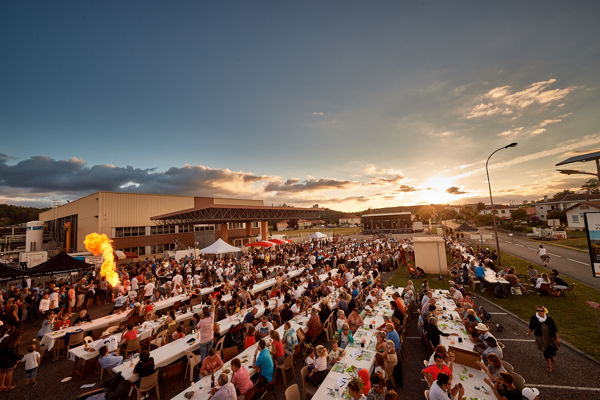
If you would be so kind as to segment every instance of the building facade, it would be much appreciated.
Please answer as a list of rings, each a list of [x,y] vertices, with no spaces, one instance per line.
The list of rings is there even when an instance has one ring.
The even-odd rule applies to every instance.
[[[220,224],[158,224],[150,219],[154,216],[197,207],[206,204],[237,206],[263,206],[262,200],[231,199],[184,196],[111,192],[97,192],[39,214],[40,221],[44,222],[48,231],[53,233],[60,246],[70,251],[86,251],[83,242],[86,235],[93,232],[103,233],[113,240],[113,247],[118,250],[130,251],[142,256],[161,254],[165,251],[196,246],[202,247],[211,243],[222,235],[222,231],[227,231],[227,241],[235,246],[241,246],[255,240],[260,233],[260,223],[255,221],[227,223],[226,229]]]
[[[584,214],[588,212],[600,212],[600,201],[595,201],[593,202],[581,202],[574,205],[566,209],[566,213],[568,228],[574,230],[581,230],[585,229]]]

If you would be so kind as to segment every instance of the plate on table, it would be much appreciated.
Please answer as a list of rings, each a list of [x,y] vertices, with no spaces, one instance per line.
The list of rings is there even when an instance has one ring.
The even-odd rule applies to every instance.
[[[333,372],[342,373],[344,372],[346,368],[346,364],[342,363],[336,363],[332,369]]]

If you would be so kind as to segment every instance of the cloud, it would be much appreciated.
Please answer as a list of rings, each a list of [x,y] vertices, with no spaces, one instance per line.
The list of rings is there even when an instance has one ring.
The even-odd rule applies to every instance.
[[[378,175],[397,176],[401,176],[402,174],[401,170],[390,168],[378,168],[373,164],[368,164],[365,168],[364,172],[368,175]]]
[[[277,179],[269,176],[259,176],[246,172],[212,168],[200,165],[193,166],[173,167],[163,172],[158,172],[152,169],[142,169],[129,166],[119,167],[108,165],[87,166],[82,159],[56,160],[46,156],[33,156],[14,165],[7,165],[6,160],[0,159],[0,186],[6,188],[21,188],[26,193],[49,194],[47,193],[84,194],[96,191],[118,191],[123,190],[147,193],[176,193],[184,195],[197,195],[200,191],[205,195],[224,196],[239,195],[240,192],[250,193],[257,190],[252,186],[257,182]]]
[[[507,130],[500,133],[496,136],[509,137],[513,137],[517,136],[523,132],[524,128],[523,126]]]
[[[538,135],[547,131],[546,130],[545,128],[538,128],[534,130],[531,133],[532,136]]]
[[[302,192],[307,191],[307,192],[331,189],[341,189],[351,187],[357,185],[357,182],[346,180],[340,180],[327,178],[316,179],[312,178],[300,182],[297,180],[289,180],[285,182],[270,182],[265,186],[264,190],[268,192]]]
[[[540,127],[544,127],[551,124],[562,122],[562,119],[558,118],[556,119],[547,119],[543,121],[539,124]]]
[[[489,91],[480,97],[481,102],[473,107],[467,114],[465,118],[469,119],[499,115],[510,115],[533,105],[546,105],[563,99],[578,87],[573,86],[565,88],[549,89],[558,79],[552,78],[545,81],[534,82],[522,90],[514,92],[511,87],[507,85],[494,88]]]
[[[453,186],[446,189],[446,192],[450,194],[459,195],[468,193],[469,192],[462,191],[459,187]]]
[[[312,115],[315,116],[323,116],[326,114],[323,112],[312,112]]]
[[[408,192],[414,192],[420,190],[412,186],[406,185],[402,185],[398,188],[397,192],[407,193]]]

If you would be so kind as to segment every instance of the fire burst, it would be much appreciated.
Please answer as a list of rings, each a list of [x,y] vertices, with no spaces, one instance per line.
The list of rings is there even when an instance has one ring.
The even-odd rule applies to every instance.
[[[104,261],[101,267],[101,276],[105,276],[108,282],[115,288],[120,283],[119,276],[116,270],[114,262],[114,254],[110,239],[104,234],[92,233],[87,235],[84,241],[84,244],[87,250],[91,252],[96,256],[102,254]]]

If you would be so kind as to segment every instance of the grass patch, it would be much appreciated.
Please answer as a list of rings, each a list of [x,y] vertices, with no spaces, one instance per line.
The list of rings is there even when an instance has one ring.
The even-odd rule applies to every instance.
[[[573,345],[582,351],[600,361],[600,349],[597,345],[600,341],[600,334],[597,327],[594,309],[585,304],[588,300],[600,303],[600,291],[577,281],[563,277],[569,283],[575,282],[575,297],[550,297],[531,294],[520,296],[510,296],[505,299],[496,298],[488,291],[482,293],[478,292],[474,294],[482,296],[494,303],[512,312],[527,322],[534,313],[536,305],[543,305],[547,307],[551,315],[557,324],[561,338]],[[515,266],[517,273],[527,273],[527,267],[530,263],[514,255],[502,252],[503,265]],[[389,285],[404,286],[409,278],[408,272],[404,267],[392,272],[391,278],[385,283]],[[447,289],[449,277],[445,275],[444,280],[439,280],[433,276],[428,276],[429,286],[435,289]],[[419,288],[423,279],[413,279],[415,288]],[[539,273],[550,271],[541,267],[536,267]],[[525,339],[525,330],[522,335]]]

